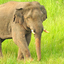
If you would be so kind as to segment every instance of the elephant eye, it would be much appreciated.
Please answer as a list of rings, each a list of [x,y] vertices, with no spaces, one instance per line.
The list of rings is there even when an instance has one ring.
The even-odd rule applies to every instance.
[[[33,18],[30,16],[26,18],[28,19],[28,20]]]

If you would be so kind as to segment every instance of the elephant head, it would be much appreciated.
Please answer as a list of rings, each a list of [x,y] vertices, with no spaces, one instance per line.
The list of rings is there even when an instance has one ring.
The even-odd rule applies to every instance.
[[[38,60],[42,59],[41,58],[41,33],[42,33],[44,29],[42,23],[47,17],[47,13],[45,7],[44,6],[39,4],[39,3],[34,4],[35,2],[33,4],[31,3],[28,4],[22,8],[16,10],[14,17],[14,20],[15,22],[21,24],[19,25],[23,25],[26,30],[29,31],[31,30],[34,34],[35,37],[36,49]],[[37,5],[36,6],[36,4],[37,4]]]

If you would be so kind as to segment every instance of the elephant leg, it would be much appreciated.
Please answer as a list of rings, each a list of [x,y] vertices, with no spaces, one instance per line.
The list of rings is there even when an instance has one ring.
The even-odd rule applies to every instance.
[[[3,57],[2,52],[2,46],[1,48],[2,45],[2,41],[3,43],[4,39],[0,39],[0,57]]]
[[[22,52],[20,48],[19,47],[18,53],[18,57],[16,58],[20,60],[24,59],[23,53]]]
[[[14,30],[14,28],[12,28],[12,36],[13,40],[18,47],[20,48],[19,52],[21,51],[23,53],[25,60],[27,58],[31,59],[30,51],[29,51],[27,43],[25,36],[25,34],[19,29],[20,28],[16,29],[16,26]],[[21,54],[20,52],[18,55],[18,57],[22,57],[20,56]]]
[[[2,42],[6,39],[1,39],[1,43]]]
[[[29,46],[29,45],[31,38],[31,33],[25,35],[28,46]]]
[[[0,57],[2,57],[2,53],[1,44],[1,38],[0,40]]]
[[[20,48],[19,48],[18,52],[18,56],[17,59],[21,59],[19,60],[24,59],[23,53],[22,52]],[[28,45],[28,47],[31,39],[31,33],[26,35],[25,36],[26,40]]]
[[[20,40],[19,36],[17,36],[18,39],[15,39],[16,37],[13,37],[13,40],[17,45],[20,49],[19,52],[23,51],[22,52],[25,58],[30,58],[31,57],[30,52],[28,48],[27,42],[26,41],[24,37],[23,36]],[[18,55],[21,56],[19,54],[21,54],[20,52]]]

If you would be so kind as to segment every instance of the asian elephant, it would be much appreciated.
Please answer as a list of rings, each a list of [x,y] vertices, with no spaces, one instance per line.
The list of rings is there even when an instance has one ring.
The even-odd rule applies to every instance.
[[[44,30],[45,31],[43,27],[42,22],[47,18],[47,14],[46,10],[44,6],[39,4],[38,2],[18,2],[10,1],[12,2],[8,2],[4,4],[1,4],[0,7],[0,57],[4,55],[2,55],[1,43],[6,39],[13,39],[14,43],[19,47],[18,53],[18,57],[16,58],[21,59],[27,58],[25,59],[29,58],[27,59],[32,59],[30,53],[29,49],[28,48],[29,42],[30,44],[31,36],[32,31],[33,32],[35,37],[36,49],[38,60],[42,59],[41,58],[41,34]]]

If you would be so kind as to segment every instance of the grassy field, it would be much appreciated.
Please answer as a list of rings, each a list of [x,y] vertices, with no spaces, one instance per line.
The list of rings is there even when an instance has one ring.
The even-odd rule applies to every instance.
[[[43,22],[44,28],[50,32],[49,34],[48,32],[48,34],[44,32],[42,33],[41,44],[41,58],[42,56],[41,61],[38,62],[37,59],[37,57],[35,47],[35,40],[34,35],[32,35],[31,42],[29,46],[30,52],[33,59],[34,57],[34,61],[32,62],[29,61],[25,63],[28,64],[64,64],[64,0],[14,0],[17,1],[23,1],[21,2],[25,1],[24,2],[28,1],[32,2],[30,1],[37,1],[41,4],[44,5],[47,11],[47,20]],[[0,64],[24,64],[24,61],[17,61],[17,56],[18,48],[14,43],[12,39],[8,40],[5,40],[2,44],[2,48],[3,56],[5,56],[1,59],[0,60]],[[0,0],[0,4],[1,4],[5,3],[9,1],[14,1],[12,0]]]

